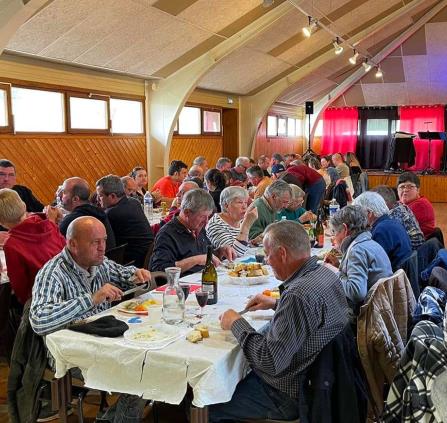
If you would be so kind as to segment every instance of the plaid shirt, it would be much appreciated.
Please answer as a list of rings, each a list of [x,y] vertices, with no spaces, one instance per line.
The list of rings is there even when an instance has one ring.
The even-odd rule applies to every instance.
[[[411,243],[412,249],[415,250],[425,242],[425,238],[423,233],[415,216],[411,210],[408,206],[402,203],[397,203],[397,205],[391,209],[389,214],[391,218],[397,220],[401,222],[405,228],[409,236]]]
[[[46,263],[36,276],[32,294],[32,301],[30,311],[30,320],[33,330],[41,336],[65,327],[74,321],[83,319],[96,314],[111,307],[109,302],[104,302],[97,305],[93,304],[92,295],[105,284],[110,282],[125,290],[134,285],[129,282],[137,269],[133,266],[125,267],[105,258],[101,265],[92,267],[89,272],[82,268],[74,261],[66,247],[62,251],[62,252]]]
[[[298,398],[298,374],[308,367],[325,346],[337,335],[342,331],[347,322],[347,303],[341,282],[335,274],[327,268],[317,264],[317,257],[310,258],[287,280],[280,286],[281,296],[278,302],[274,316],[267,330],[262,333],[256,332],[246,320],[242,318],[234,322],[231,329],[238,341],[252,369],[268,384],[294,398]]]
[[[421,321],[415,327],[400,362],[398,370],[391,387],[385,405],[383,419],[384,423],[416,422],[433,423],[443,421],[432,401],[432,389],[434,381],[439,375],[447,370],[447,349],[444,343],[442,329],[430,321]]]

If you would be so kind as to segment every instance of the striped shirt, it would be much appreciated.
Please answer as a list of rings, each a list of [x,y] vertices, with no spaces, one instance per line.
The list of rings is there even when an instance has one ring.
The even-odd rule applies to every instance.
[[[91,267],[90,272],[80,267],[73,259],[66,246],[62,252],[46,263],[36,276],[32,294],[32,301],[30,311],[30,320],[33,330],[41,336],[63,328],[75,321],[83,319],[96,314],[109,308],[111,304],[107,301],[94,306],[92,295],[107,283],[113,283],[125,290],[134,285],[130,281],[136,270],[135,266],[124,267],[104,257],[102,265]]]
[[[311,257],[287,280],[280,286],[281,296],[278,302],[274,316],[267,330],[262,333],[257,332],[244,318],[235,321],[231,328],[234,335],[237,339],[252,369],[268,384],[294,398],[298,398],[298,374],[307,368],[327,344],[342,331],[348,321],[347,314],[348,308],[342,285],[335,273],[325,267],[317,264],[317,257]]]
[[[240,227],[236,228],[231,226],[222,219],[219,214],[214,214],[209,221],[206,227],[206,231],[208,239],[210,240],[215,250],[223,246],[229,245],[233,247],[239,257],[245,254],[248,248],[248,244],[243,242],[236,239],[240,233]]]

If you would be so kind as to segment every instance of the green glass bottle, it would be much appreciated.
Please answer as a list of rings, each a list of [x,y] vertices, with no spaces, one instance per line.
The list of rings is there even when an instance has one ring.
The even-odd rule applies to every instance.
[[[208,292],[208,298],[207,305],[216,304],[218,299],[218,279],[217,272],[212,260],[212,246],[208,246],[207,253],[207,258],[205,266],[202,272],[202,290]]]

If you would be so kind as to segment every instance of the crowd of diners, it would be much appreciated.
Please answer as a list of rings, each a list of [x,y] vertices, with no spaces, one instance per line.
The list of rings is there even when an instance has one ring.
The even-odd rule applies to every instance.
[[[303,159],[300,155],[274,153],[271,158],[264,155],[255,160],[239,156],[234,163],[227,157],[220,157],[213,168],[204,157],[197,157],[190,166],[179,159],[172,161],[165,175],[149,188],[147,170],[139,165],[123,176],[106,175],[97,180],[94,187],[81,177],[74,176],[60,182],[53,204],[43,205],[26,186],[16,184],[16,166],[7,159],[0,160],[0,243],[4,251],[8,275],[15,303],[25,311],[35,335],[44,336],[107,309],[132,284],[141,283],[151,278],[151,271],[161,271],[170,266],[180,267],[183,276],[199,271],[205,266],[207,247],[213,245],[215,266],[223,259],[232,260],[245,254],[250,246],[263,244],[267,261],[281,285],[281,296],[279,300],[260,294],[250,299],[247,306],[250,310],[273,309],[275,314],[266,331],[259,333],[235,310],[228,310],[221,315],[221,327],[234,333],[252,370],[239,384],[230,402],[209,406],[210,421],[252,418],[292,419],[298,417],[298,392],[294,382],[299,374],[307,369],[326,345],[349,324],[353,323],[369,290],[380,278],[389,277],[434,233],[436,227],[433,207],[428,199],[420,195],[420,179],[410,171],[398,175],[397,187],[379,186],[369,191],[365,183],[365,172],[353,153]],[[341,207],[327,222],[326,231],[331,232],[334,246],[340,251],[340,258],[329,254],[324,265],[311,255],[311,245],[303,223],[316,220],[316,214],[335,198]],[[109,414],[110,421],[139,421],[146,403],[137,397],[122,394]],[[159,222],[151,225],[143,210],[143,199],[148,189],[156,207],[165,202],[170,208]],[[124,244],[124,266],[106,258],[109,250]],[[49,354],[48,365],[54,365]]]

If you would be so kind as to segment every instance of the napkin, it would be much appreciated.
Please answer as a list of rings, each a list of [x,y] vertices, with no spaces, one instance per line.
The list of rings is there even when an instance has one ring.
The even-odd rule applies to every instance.
[[[111,337],[109,338],[119,337],[123,335],[125,331],[129,329],[128,325],[124,322],[117,319],[114,316],[108,315],[99,318],[93,321],[86,323],[76,323],[70,326],[69,325],[69,329],[75,331],[105,337]]]

